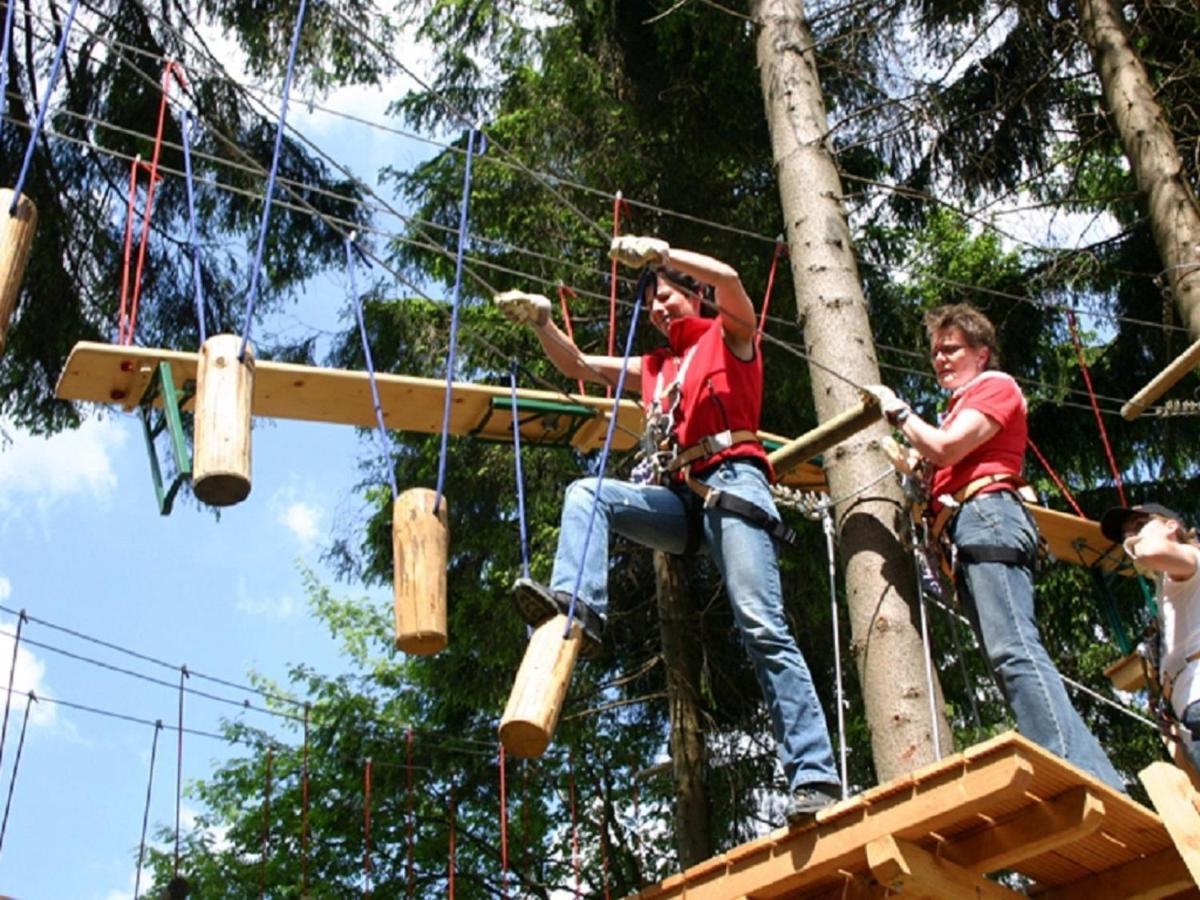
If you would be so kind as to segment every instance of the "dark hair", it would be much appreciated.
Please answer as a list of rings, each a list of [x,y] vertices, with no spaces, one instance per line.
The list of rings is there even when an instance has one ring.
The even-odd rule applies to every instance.
[[[932,341],[936,333],[954,327],[959,327],[971,348],[985,347],[990,351],[984,368],[990,370],[999,368],[999,350],[994,326],[986,315],[970,304],[959,303],[941,306],[927,312],[924,317],[924,323],[928,338]]]
[[[660,267],[653,270],[656,277],[664,279],[674,286],[699,297],[701,301],[700,308],[700,315],[706,317],[715,317],[717,313],[715,302],[715,289],[712,285],[702,282],[694,277],[679,270],[668,267]]]

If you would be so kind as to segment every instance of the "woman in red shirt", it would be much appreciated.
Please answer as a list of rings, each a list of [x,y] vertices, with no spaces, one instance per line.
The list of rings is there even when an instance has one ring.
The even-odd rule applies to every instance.
[[[938,383],[952,394],[941,425],[928,424],[885,386],[872,387],[888,420],[933,467],[930,510],[952,547],[954,578],[958,596],[971,621],[1000,689],[1016,719],[1019,732],[1122,792],[1126,787],[1101,746],[1072,705],[1060,675],[1043,645],[1034,615],[1034,571],[1038,548],[1037,526],[1018,495],[1027,439],[1027,416],[1024,396],[1012,377],[999,371],[995,329],[986,316],[968,304],[954,304],[933,310],[924,317]]]

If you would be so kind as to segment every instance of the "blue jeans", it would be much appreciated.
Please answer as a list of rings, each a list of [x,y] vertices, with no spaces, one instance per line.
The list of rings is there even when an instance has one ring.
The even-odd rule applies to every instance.
[[[1021,734],[1123,793],[1125,785],[1098,742],[1071,703],[1060,675],[1042,643],[1034,615],[1034,579],[1029,567],[998,562],[959,562],[956,572],[957,594],[970,617],[999,687],[1015,716]],[[1036,553],[1038,537],[1035,524],[1019,499],[1009,490],[978,495],[966,503],[951,523],[949,536],[956,546],[990,546],[1016,549],[1031,555]]]
[[[763,529],[716,507],[702,511],[704,537],[722,574],[740,635],[756,673],[771,719],[779,756],[791,790],[807,784],[839,785],[825,720],[806,664],[790,632],[784,616],[776,542]],[[587,478],[573,482],[567,490],[557,551],[550,586],[555,590],[571,593],[581,572],[579,596],[602,615],[607,609],[608,546],[611,531],[643,545],[677,555],[685,551],[689,535],[688,508],[701,505],[698,497],[687,490],[604,479],[597,496],[597,479]],[[707,484],[751,502],[777,516],[766,477],[756,465],[743,461],[726,461],[698,477]],[[596,509],[593,530],[584,555],[584,542],[593,505]]]
[[[1183,740],[1185,752],[1196,772],[1200,774],[1200,700],[1187,705],[1180,719],[1181,723],[1190,735]]]

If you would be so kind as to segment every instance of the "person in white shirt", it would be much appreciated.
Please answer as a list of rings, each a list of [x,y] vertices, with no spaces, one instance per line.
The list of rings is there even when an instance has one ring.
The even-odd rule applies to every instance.
[[[1194,529],[1187,528],[1181,515],[1160,504],[1148,503],[1140,506],[1110,508],[1101,518],[1101,532],[1112,541],[1123,543],[1125,551],[1138,568],[1155,573],[1158,581],[1159,641],[1159,680],[1161,689],[1183,729],[1180,736],[1193,767],[1200,773],[1200,612],[1200,549]]]

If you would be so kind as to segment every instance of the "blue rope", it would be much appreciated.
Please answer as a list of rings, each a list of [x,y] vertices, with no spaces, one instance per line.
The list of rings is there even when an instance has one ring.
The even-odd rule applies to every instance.
[[[13,199],[9,212],[10,216],[16,214],[19,200],[30,169],[33,153],[45,119],[50,101],[58,78],[69,35],[78,6],[78,0],[73,0],[63,28],[62,36],[54,58],[48,83],[45,88],[34,127],[31,132],[23,163],[16,182]],[[6,43],[4,67],[7,73],[7,45]],[[10,17],[14,0],[8,0]],[[6,97],[3,102],[7,103]]]
[[[587,559],[587,551],[591,538],[605,470],[617,421],[619,417],[618,413],[638,319],[643,300],[645,286],[656,277],[651,270],[645,269],[639,279],[636,288],[636,298],[626,342],[623,361],[617,384],[614,392],[612,413],[609,420],[606,436],[599,460],[594,502],[592,506],[581,554],[581,559],[567,613],[567,622],[563,638],[569,637],[584,570],[583,562]]]
[[[248,297],[243,332],[243,338],[239,354],[239,360],[244,360],[249,340],[252,315],[257,295],[257,291],[267,230],[283,135],[286,125],[286,117],[296,54],[306,8],[306,0],[301,0],[292,38],[284,84],[279,120],[275,138],[273,158],[265,193],[263,212]]]
[[[190,151],[191,133],[191,118],[187,111],[183,110],[181,116],[182,143],[185,168],[189,223],[189,244],[192,256],[192,269],[195,303],[198,324],[200,345],[206,342],[206,330],[200,270],[200,253],[196,232],[196,218],[193,185],[193,175]]]
[[[459,303],[468,221],[468,207],[470,192],[472,165],[477,129],[473,127],[469,130],[459,224],[455,277],[452,294],[452,314],[447,365],[447,382],[445,396],[434,513],[439,511],[444,489],[450,415],[452,399],[452,387],[455,364],[459,318]]]
[[[520,544],[521,548],[523,577],[529,578],[530,572],[526,518],[524,497],[519,418],[517,396],[517,382],[518,362],[513,358],[510,370],[511,400],[518,509]]]
[[[350,281],[350,290],[358,323],[380,439],[387,465],[387,469],[393,500],[399,495],[394,469],[392,444],[386,428],[376,378],[361,301],[356,286],[354,255],[358,248],[353,245],[352,238],[348,237],[344,240]]]

